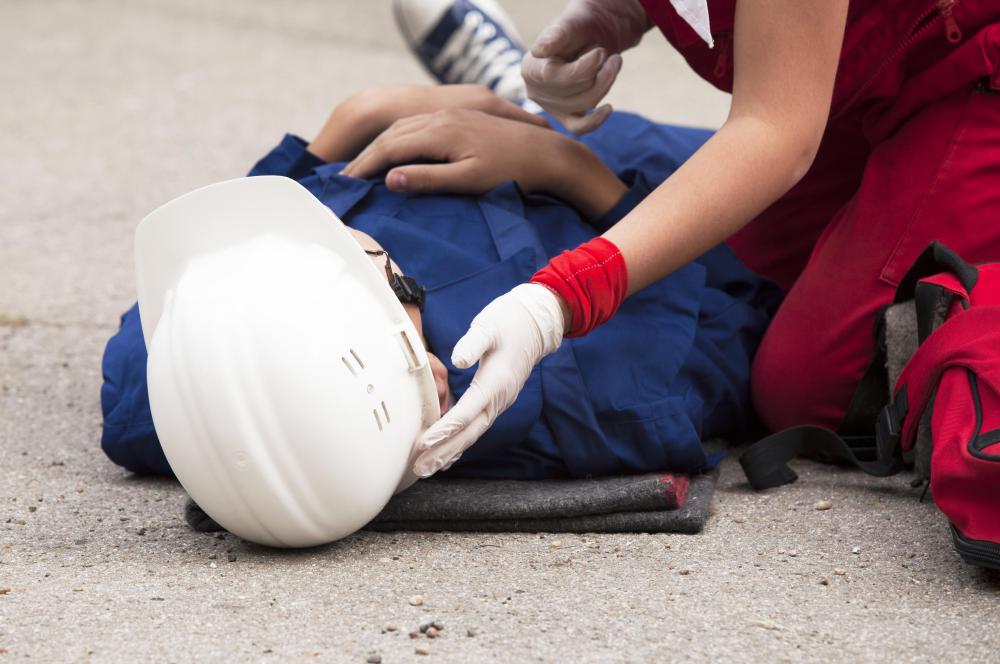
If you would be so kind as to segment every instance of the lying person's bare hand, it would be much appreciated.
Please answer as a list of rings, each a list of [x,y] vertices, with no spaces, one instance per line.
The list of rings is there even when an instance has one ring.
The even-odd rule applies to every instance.
[[[345,167],[342,174],[359,178],[369,178],[392,167],[386,176],[386,184],[391,190],[417,193],[438,192],[480,194],[513,180],[526,193],[544,192],[557,196],[576,206],[587,216],[595,217],[606,212],[623,194],[626,188],[587,147],[561,134],[530,123],[515,121],[472,110],[454,109],[397,120]]]
[[[391,170],[385,181],[391,189],[415,192],[432,191],[478,194],[489,190],[502,183],[514,180],[526,191],[539,191],[548,175],[541,166],[538,151],[553,152],[561,148],[565,138],[556,133],[530,124],[493,117],[479,111],[455,109],[410,117],[397,121],[370,144],[343,171],[344,175],[361,178],[369,178],[396,164],[407,164],[415,161],[432,160],[446,163],[408,166]],[[532,145],[531,152],[516,147]]]

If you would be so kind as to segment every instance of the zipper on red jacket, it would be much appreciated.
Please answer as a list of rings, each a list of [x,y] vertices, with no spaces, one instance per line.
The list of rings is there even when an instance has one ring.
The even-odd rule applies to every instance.
[[[721,79],[725,77],[729,70],[729,60],[732,42],[731,34],[727,33],[720,33],[715,37],[719,51],[713,73],[717,79]]]
[[[960,0],[936,0],[912,25],[904,38],[870,75],[848,100],[836,104],[842,109],[846,109],[868,89],[877,79],[891,62],[902,56],[910,46],[926,33],[936,22],[936,18],[940,17],[945,27],[946,37],[950,43],[960,42],[963,36],[960,28],[954,18],[953,13]]]
[[[959,0],[938,0],[937,5],[938,10],[944,22],[946,36],[949,42],[956,45],[962,41],[963,34],[953,15],[955,6],[959,4]]]

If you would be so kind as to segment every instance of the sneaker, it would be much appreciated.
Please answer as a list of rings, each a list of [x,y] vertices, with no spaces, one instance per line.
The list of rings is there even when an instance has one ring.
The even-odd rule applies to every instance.
[[[394,11],[397,23],[407,43],[430,74],[442,83],[468,83],[485,85],[499,96],[519,104],[526,102],[526,92],[520,69],[525,50],[511,20],[495,0],[394,0]]]

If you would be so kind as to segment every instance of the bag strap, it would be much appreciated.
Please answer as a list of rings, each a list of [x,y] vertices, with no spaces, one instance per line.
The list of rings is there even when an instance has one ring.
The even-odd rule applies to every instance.
[[[917,286],[920,281],[941,273],[951,274],[965,293],[967,298],[971,295],[979,279],[979,271],[976,266],[965,261],[952,250],[938,241],[934,241],[927,246],[914,262],[900,281],[892,303],[898,303],[914,298]]]
[[[903,465],[898,443],[899,429],[892,428],[894,420],[885,415],[885,422],[880,418],[879,427],[886,427],[886,435],[857,437],[840,435],[826,428],[810,425],[797,426],[771,435],[753,445],[740,457],[739,461],[753,489],[757,491],[790,483],[797,479],[797,474],[786,464],[806,450],[815,450],[840,461],[846,462],[873,476],[885,477],[898,473]]]

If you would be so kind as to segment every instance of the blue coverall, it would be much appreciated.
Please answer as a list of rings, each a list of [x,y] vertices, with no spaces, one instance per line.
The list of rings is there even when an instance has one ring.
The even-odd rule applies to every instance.
[[[568,340],[536,367],[517,400],[447,474],[464,477],[534,479],[552,477],[581,477],[633,472],[706,470],[716,462],[703,451],[701,440],[745,428],[749,412],[749,374],[751,359],[780,297],[776,288],[746,269],[729,249],[721,246],[628,299],[613,319],[586,337]],[[388,191],[380,179],[365,181],[339,175],[342,164],[325,164],[305,150],[305,142],[289,134],[251,170],[250,175],[284,175],[298,180],[349,225],[373,236],[403,269],[428,290],[422,324],[428,346],[448,367],[450,387],[457,399],[466,391],[476,369],[458,370],[449,363],[451,350],[476,314],[494,298],[524,282],[552,256],[600,234],[637,204],[711,136],[709,131],[657,125],[634,115],[616,112],[599,130],[581,139],[630,187],[626,196],[602,218],[589,224],[569,205],[548,196],[526,195],[511,183],[481,196],[400,194]],[[123,315],[120,331],[109,341],[104,358],[101,396],[104,415],[103,449],[113,461],[136,473],[171,474],[153,428],[146,387],[146,353],[136,306]]]

